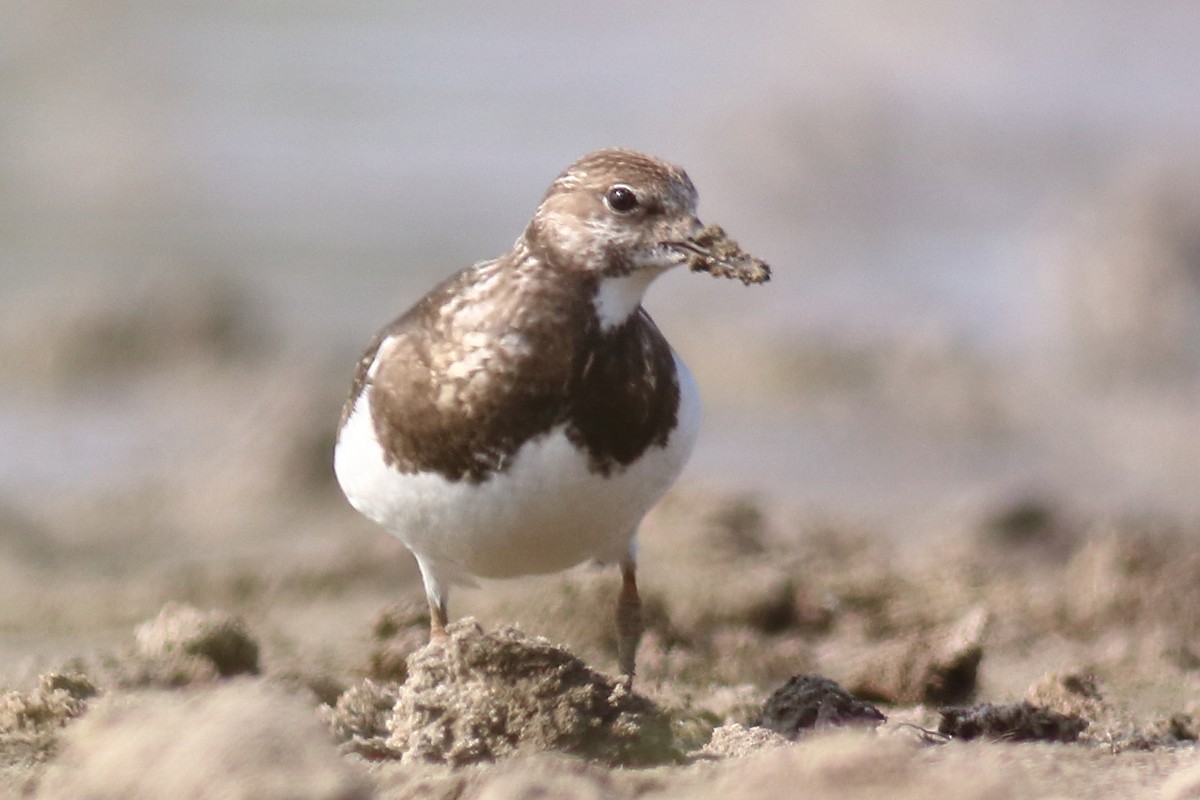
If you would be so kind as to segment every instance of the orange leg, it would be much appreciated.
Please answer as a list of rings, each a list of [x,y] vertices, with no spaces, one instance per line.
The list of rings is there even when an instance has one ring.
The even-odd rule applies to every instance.
[[[417,554],[416,558],[422,577],[430,613],[430,641],[445,641],[447,637],[445,628],[448,622],[448,591],[429,562]]]
[[[445,602],[431,596],[429,597],[430,619],[430,642],[443,641],[447,640],[447,634],[445,629],[448,621],[447,611]]]
[[[636,653],[643,631],[642,609],[636,581],[636,566],[633,558],[629,557],[621,561],[622,586],[619,593],[616,614],[618,663],[622,683],[631,690],[635,671]]]

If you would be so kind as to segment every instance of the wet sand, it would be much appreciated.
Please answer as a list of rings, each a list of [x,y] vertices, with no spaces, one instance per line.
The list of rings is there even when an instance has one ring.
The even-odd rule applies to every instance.
[[[617,689],[611,615],[618,579],[612,570],[583,567],[558,576],[482,586],[463,597],[448,645],[427,645],[422,599],[401,552],[332,507],[338,546],[286,553],[285,539],[262,546],[251,558],[137,567],[136,588],[126,574],[92,578],[84,588],[55,569],[22,584],[25,606],[61,638],[94,625],[112,629],[112,643],[24,661],[6,673],[11,689],[0,698],[0,778],[9,793],[40,797],[761,797],[805,787],[816,796],[1192,797],[1200,785],[1197,635],[1200,631],[1200,560],[1195,531],[1159,519],[1088,520],[1056,508],[1005,507],[979,517],[967,536],[914,551],[848,525],[805,518],[752,498],[682,485],[647,519],[643,557],[648,624],[634,696]],[[825,675],[871,714],[843,712],[845,700],[786,693],[763,713],[768,697],[796,675]]]

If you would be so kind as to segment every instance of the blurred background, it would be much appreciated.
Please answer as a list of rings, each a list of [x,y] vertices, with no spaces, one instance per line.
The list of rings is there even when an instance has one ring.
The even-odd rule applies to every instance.
[[[6,577],[85,587],[147,563],[375,559],[384,539],[343,504],[331,482],[329,455],[337,414],[359,352],[372,334],[446,274],[507,250],[556,173],[585,151],[612,144],[643,149],[685,166],[701,193],[701,213],[775,268],[771,284],[751,288],[680,272],[661,279],[646,304],[696,374],[706,401],[706,425],[683,484],[751,494],[808,514],[863,520],[878,534],[917,537],[989,508],[1023,504],[1188,519],[1200,514],[1200,19],[1188,0],[888,2],[607,3],[578,7],[559,3],[235,2],[178,3],[126,0],[101,4],[16,1],[0,12],[0,545]],[[87,617],[64,597],[8,602],[1,624],[13,653],[53,628],[77,639]],[[113,610],[138,606],[138,582],[102,595]],[[169,579],[183,592],[192,573],[181,567]]]

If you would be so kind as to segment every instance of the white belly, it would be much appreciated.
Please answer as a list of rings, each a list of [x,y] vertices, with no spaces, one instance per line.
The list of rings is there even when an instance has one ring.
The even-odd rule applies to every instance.
[[[386,465],[371,419],[368,390],[362,393],[340,435],[335,452],[335,472],[346,497],[357,510],[383,526],[448,581],[461,580],[469,576],[502,577],[558,571],[587,560],[616,561],[628,552],[639,521],[675,480],[691,452],[700,424],[700,403],[696,386],[686,367],[676,356],[680,388],[679,424],[664,447],[651,446],[636,462],[605,477],[589,472],[586,454],[576,449],[560,426],[520,447],[507,470],[479,483],[451,481],[436,473],[403,474]]]

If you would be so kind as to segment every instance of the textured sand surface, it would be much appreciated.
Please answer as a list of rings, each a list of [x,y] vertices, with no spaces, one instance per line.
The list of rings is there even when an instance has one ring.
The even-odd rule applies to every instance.
[[[477,598],[492,607],[489,620],[456,622],[449,643],[423,646],[424,620],[407,605],[386,604],[387,591],[335,562],[295,584],[279,574],[271,591],[251,592],[222,580],[224,569],[195,575],[211,605],[239,609],[234,613],[169,603],[105,648],[79,652],[26,687],[0,697],[0,776],[9,790],[45,797],[529,797],[761,797],[803,784],[819,797],[997,796],[1190,797],[1199,783],[1197,661],[1190,644],[1200,632],[1200,558],[1188,532],[1140,525],[1075,534],[1074,543],[1049,560],[1041,543],[1006,544],[1007,568],[998,570],[994,541],[984,538],[963,549],[902,558],[881,542],[830,529],[793,528],[762,508],[759,545],[723,561],[731,583],[740,575],[753,597],[770,562],[797,579],[786,601],[733,603],[721,614],[703,611],[714,590],[697,579],[725,536],[744,542],[746,531],[729,526],[730,508],[748,501],[707,496],[669,503],[652,520],[661,547],[699,538],[715,547],[695,548],[668,574],[649,570],[650,631],[635,695],[622,694],[612,680],[614,644],[606,623],[616,576],[587,569],[524,584],[481,588]],[[356,632],[335,649],[319,636],[328,605]],[[953,664],[953,706],[929,687],[933,662]],[[792,675],[816,672],[839,682],[814,679],[781,687]],[[966,650],[971,668],[943,654]],[[501,620],[517,617],[522,629],[505,628]],[[569,644],[561,648],[531,631]]]
[[[91,467],[68,491],[0,495],[0,785],[6,793],[35,797],[312,797],[317,798],[764,797],[804,787],[816,797],[1195,797],[1200,789],[1200,522],[1183,513],[1110,512],[1072,504],[1041,488],[984,492],[902,520],[862,519],[856,502],[814,509],[792,499],[685,479],[644,521],[640,559],[646,626],[633,696],[616,688],[613,612],[619,580],[612,570],[586,566],[544,578],[489,584],[456,594],[451,642],[426,647],[425,605],[409,554],[347,507],[332,481],[328,454],[349,367],[283,351],[248,320],[243,297],[225,286],[192,280],[143,285],[130,304],[119,292],[67,293],[7,321],[0,343],[0,372],[23,375],[22,400],[57,407],[63,424],[112,402],[175,441],[178,449],[120,473]],[[783,350],[755,367],[804,382],[815,377]],[[104,419],[98,428],[120,443],[139,432]],[[1191,418],[1179,425],[1163,453],[1175,455]],[[51,311],[67,315],[66,329],[47,329]],[[926,373],[908,375],[913,398]]]

